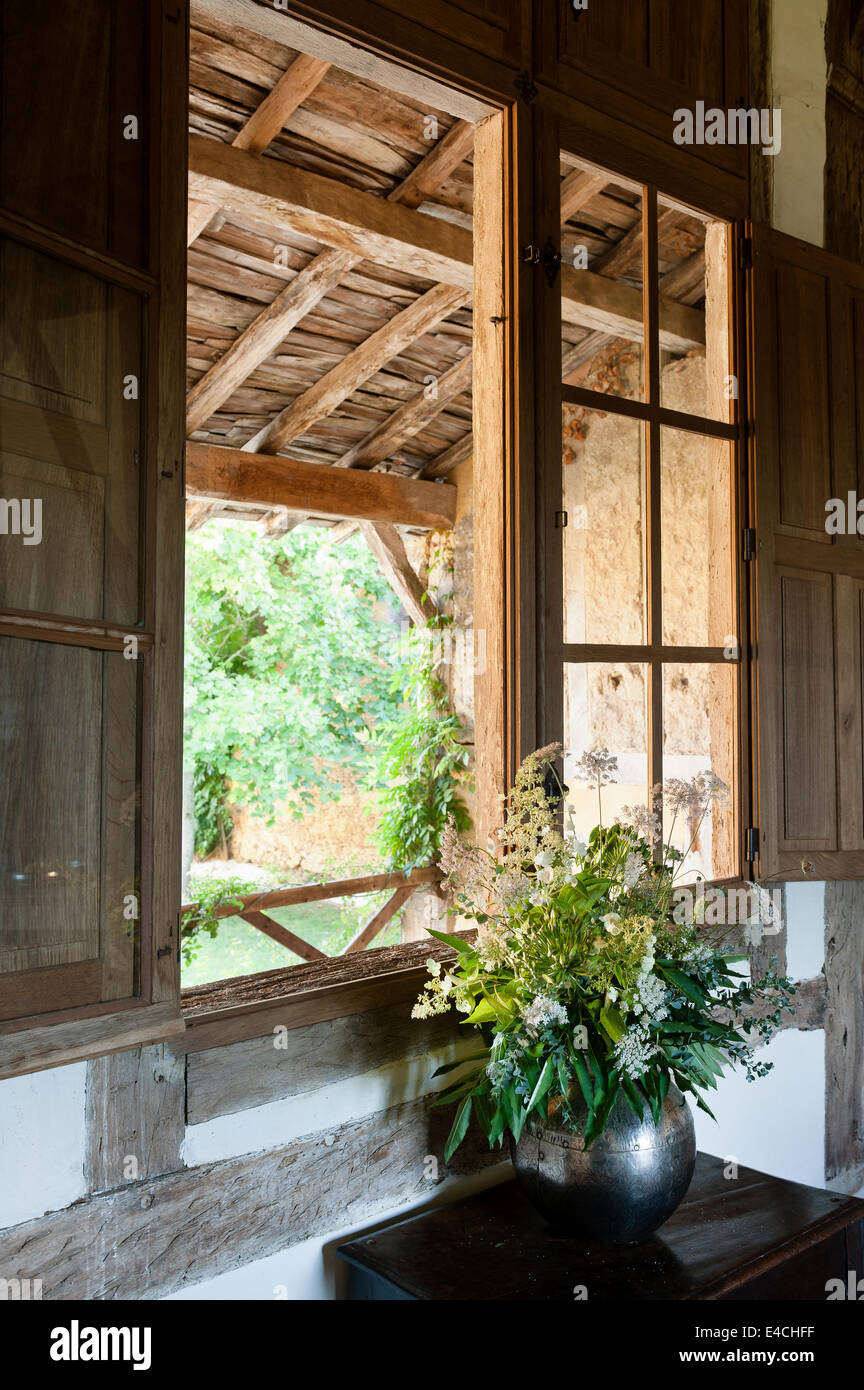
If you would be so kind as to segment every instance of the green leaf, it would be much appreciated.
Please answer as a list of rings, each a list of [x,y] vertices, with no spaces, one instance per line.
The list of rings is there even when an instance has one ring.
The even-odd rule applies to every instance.
[[[486,1051],[474,1053],[455,1061],[444,1064],[433,1071],[432,1076],[434,1078],[448,1074],[457,1068],[469,1062],[479,1060],[484,1058],[488,1058],[489,1054],[488,1049]]]
[[[471,1117],[472,1101],[470,1095],[459,1104],[452,1127],[445,1145],[444,1154],[444,1162],[448,1162],[465,1137]]]
[[[437,940],[463,954],[474,954],[475,948],[470,942],[465,941],[462,937],[452,934],[441,932],[430,928],[427,933]]]
[[[555,1076],[555,1067],[553,1058],[549,1055],[545,1062],[530,1098],[527,1108],[528,1114],[540,1104],[551,1086]]]
[[[626,1024],[620,1012],[612,1005],[601,1010],[599,1022],[613,1042],[617,1043],[626,1031]]]
[[[461,1020],[463,1024],[474,1024],[488,1022],[497,1022],[498,1018],[498,1012],[495,1007],[489,999],[483,997],[477,1005],[471,1014]]]

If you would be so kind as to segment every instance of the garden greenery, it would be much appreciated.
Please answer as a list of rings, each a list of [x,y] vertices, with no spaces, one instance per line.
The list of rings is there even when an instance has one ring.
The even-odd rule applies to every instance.
[[[430,976],[412,1013],[419,1019],[456,1007],[478,1031],[480,1047],[468,1058],[439,1069],[436,1075],[458,1071],[435,1103],[458,1104],[444,1158],[461,1144],[473,1115],[493,1146],[509,1131],[517,1143],[528,1117],[561,1119],[590,1143],[602,1132],[619,1095],[641,1119],[647,1108],[656,1124],[672,1082],[711,1115],[704,1098],[727,1066],[742,1063],[750,1080],[768,1071],[771,1064],[758,1060],[739,1020],[742,1008],[760,1002],[746,1025],[765,1041],[777,1029],[794,987],[772,968],[757,982],[731,969],[738,957],[723,950],[717,939],[676,918],[673,896],[682,853],[661,842],[664,822],[670,842],[677,822],[688,825],[692,848],[712,804],[726,792],[711,772],[655,790],[654,805],[628,808],[610,826],[596,825],[585,842],[578,838],[569,819],[562,835],[556,810],[564,794],[554,770],[561,746],[553,745],[526,758],[509,797],[497,854],[465,844],[452,826],[445,834],[441,863],[455,897],[455,911],[478,925],[475,943],[449,933],[431,933],[458,953],[454,965],[429,960]],[[584,754],[576,770],[598,793],[616,776],[617,762],[606,749]],[[757,888],[755,913],[771,910],[770,895]]]

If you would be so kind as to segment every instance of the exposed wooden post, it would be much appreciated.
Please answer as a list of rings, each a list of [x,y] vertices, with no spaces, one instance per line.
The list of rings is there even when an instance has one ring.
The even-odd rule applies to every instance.
[[[85,1111],[85,1178],[89,1192],[101,1192],[182,1168],[180,1149],[185,1133],[185,1056],[173,1052],[169,1044],[157,1044],[88,1061],[87,1068]]]
[[[864,1185],[864,881],[826,882],[824,907],[825,927],[825,972],[827,988],[827,1006],[825,1026],[825,1172],[828,1184],[840,1192],[855,1193]]]

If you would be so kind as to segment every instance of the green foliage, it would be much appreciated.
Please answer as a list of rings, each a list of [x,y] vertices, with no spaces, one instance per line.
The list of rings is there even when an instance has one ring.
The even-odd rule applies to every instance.
[[[224,773],[207,761],[196,761],[194,768],[194,817],[195,833],[194,848],[197,855],[203,859],[220,845],[229,841],[232,828],[231,817],[225,805],[227,787]]]
[[[431,864],[436,859],[448,820],[461,832],[469,828],[471,819],[460,791],[466,781],[471,752],[461,740],[462,724],[450,706],[447,690],[436,669],[434,645],[415,634],[406,668],[397,673],[396,682],[402,686],[404,701],[395,716],[377,731],[373,753],[374,777],[385,785],[380,797],[381,812],[377,832],[379,846],[389,868],[407,868]]]
[[[338,798],[340,785],[332,775],[333,766],[366,771],[372,730],[395,716],[401,699],[395,680],[398,654],[390,590],[363,540],[355,538],[336,548],[318,532],[299,527],[277,542],[263,544],[257,530],[247,525],[219,523],[189,536],[187,558],[186,690],[185,753],[195,768],[198,851],[217,842],[225,825],[222,790],[230,783],[233,802],[271,819],[278,801],[290,797],[299,816],[315,797]]]
[[[246,879],[227,877],[202,880],[195,884],[196,905],[184,912],[181,923],[181,947],[184,963],[188,966],[196,957],[203,943],[202,938],[208,936],[212,938],[216,936],[221,922],[226,919],[214,915],[217,909],[228,906],[241,908],[243,898],[258,891],[267,892],[270,885],[263,884],[259,885]]]
[[[601,1133],[620,1094],[640,1117],[648,1110],[657,1125],[671,1083],[694,1096],[697,1105],[711,1114],[703,1096],[728,1066],[742,1064],[750,1080],[771,1068],[755,1054],[742,1029],[741,1011],[760,1005],[747,1024],[765,1040],[777,1029],[795,987],[771,968],[761,980],[749,982],[730,968],[735,959],[702,935],[673,908],[675,876],[681,853],[654,853],[652,843],[631,826],[596,827],[585,844],[572,832],[562,836],[556,818],[557,797],[548,795],[548,774],[561,750],[555,745],[525,759],[509,799],[500,856],[462,843],[451,829],[445,834],[443,860],[460,914],[479,925],[475,944],[445,933],[431,934],[457,952],[454,961],[429,960],[430,976],[412,1013],[421,1019],[456,1008],[481,1034],[483,1049],[457,1065],[455,1076],[434,1103],[458,1105],[446,1152],[449,1157],[465,1135],[472,1113],[494,1146],[509,1131],[517,1142],[532,1113],[545,1121],[553,1111],[590,1143]],[[693,839],[717,789],[716,779],[702,773],[690,784],[667,782],[671,801],[694,812]],[[763,889],[753,886],[757,914],[766,911]],[[575,1096],[581,1095],[588,1113],[584,1121],[574,1113]],[[651,824],[645,808],[636,808],[640,822]]]

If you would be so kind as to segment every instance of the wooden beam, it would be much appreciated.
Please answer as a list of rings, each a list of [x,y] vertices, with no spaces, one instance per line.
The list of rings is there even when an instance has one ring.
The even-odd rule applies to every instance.
[[[431,1153],[439,1156],[441,1174],[473,1171],[502,1162],[480,1134],[470,1135],[447,1167],[441,1158],[451,1117],[426,1097],[294,1139],[275,1149],[191,1167],[85,1200],[0,1232],[0,1264],[4,1278],[40,1278],[45,1300],[106,1300],[162,1297],[189,1286],[190,1276],[199,1282],[281,1251],[316,1234],[365,1223],[373,1211],[391,1210],[423,1191],[424,1160]],[[335,1154],[339,1179],[321,1189],[322,1170],[333,1172]],[[430,1194],[437,1180],[427,1183]]]
[[[343,455],[337,466],[369,468],[392,457],[405,441],[421,430],[455,399],[471,388],[472,374],[472,356],[470,351],[437,379],[433,396],[426,386]]]
[[[185,1058],[166,1044],[158,1044],[88,1061],[85,1092],[85,1182],[89,1193],[116,1189],[125,1183],[144,1180],[181,1167],[180,1151],[185,1135]]]
[[[418,298],[360,344],[311,387],[303,393],[244,445],[245,452],[274,454],[307,431],[313,424],[329,415],[361,385],[418,338],[435,327],[444,319],[463,305],[468,297],[464,292],[447,285],[438,285]]]
[[[352,939],[341,954],[345,955],[365,949],[380,933],[415,891],[412,886],[398,888],[390,897],[373,915]]]
[[[281,76],[270,92],[243,125],[231,143],[234,147],[256,153],[261,153],[284,126],[289,117],[318,85],[330,67],[330,63],[301,53]],[[191,245],[220,210],[219,205],[191,200],[187,225],[187,245]]]
[[[474,127],[472,123],[460,120],[435,144],[433,148],[388,196],[388,201],[398,202],[408,207],[418,207],[426,197],[437,190],[472,151],[474,140]]]
[[[190,137],[190,189],[193,196],[257,218],[275,228],[286,227],[403,272],[467,289],[472,287],[473,238],[468,230],[348,186],[341,182],[276,160],[265,160],[199,136]],[[643,340],[641,291],[590,271],[564,266],[561,274],[563,319],[635,341]],[[669,351],[687,351],[704,343],[704,317],[697,310],[660,296],[661,345]]]
[[[409,562],[403,541],[395,527],[388,523],[374,525],[368,522],[361,522],[360,529],[369,546],[379,563],[385,576],[411,619],[419,626],[425,626],[437,613],[436,605],[426,591]]]
[[[461,463],[473,456],[473,430],[469,432],[442,453],[438,455],[426,465],[420,476],[424,478],[444,478]]]
[[[200,428],[261,363],[273,354],[291,330],[357,263],[357,258],[345,251],[330,249],[312,259],[235,340],[222,356],[209,368],[187,394],[186,429],[188,436]]]
[[[591,271],[561,266],[563,321],[634,341],[643,342],[642,294],[640,290]],[[704,313],[661,295],[659,299],[660,347],[679,354],[705,345]]]
[[[312,259],[296,278],[238,337],[229,349],[204,375],[187,395],[187,436],[199,428],[262,361],[269,357],[298,322],[361,261],[362,257],[346,251],[331,248]],[[451,129],[405,179],[388,196],[388,200],[414,207],[436,188],[469,153],[473,145],[473,125],[458,120]],[[196,204],[200,209],[211,206]],[[238,146],[240,136],[233,143]]]
[[[435,483],[376,472],[359,472],[282,457],[249,454],[240,450],[191,443],[187,444],[187,491],[191,496],[208,500],[245,502],[338,519],[353,518],[377,522],[393,522],[427,528],[451,529],[455,520],[456,490],[451,484]]]
[[[592,270],[611,278],[615,278],[634,268],[641,274],[643,231],[642,217],[640,212],[635,223],[619,240],[616,244],[593,262]],[[659,213],[657,221],[658,239],[666,232],[676,225],[681,215],[677,209],[666,208]]]
[[[285,1030],[276,1049],[270,1029],[255,1038],[191,1053],[187,1065],[187,1123],[197,1124],[327,1086],[404,1059],[434,1052],[466,1036],[454,1011],[427,1019],[421,1028],[402,999],[374,1010]]]
[[[705,262],[705,249],[700,248],[661,277],[659,284],[662,295],[689,305],[704,296]]]
[[[219,503],[192,501],[186,501],[186,531],[191,532],[199,529],[220,510]]]
[[[864,1183],[864,881],[826,882],[824,903],[825,951],[825,974],[827,986],[827,1012],[825,1024],[825,1174],[827,1182],[837,1190],[855,1193]]]
[[[561,221],[562,225],[572,218],[595,196],[602,191],[608,181],[608,176],[585,169],[574,169],[561,181],[560,192]]]
[[[402,272],[471,290],[472,234],[465,229],[352,187],[337,179],[326,177],[278,160],[264,159],[194,134],[189,141],[189,186],[191,196],[255,218],[277,230],[288,229]]]
[[[262,912],[251,910],[237,913],[241,919],[304,960],[308,961],[329,959],[326,954]]]

